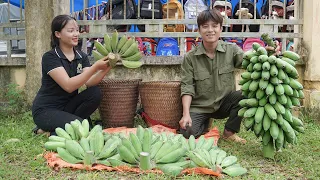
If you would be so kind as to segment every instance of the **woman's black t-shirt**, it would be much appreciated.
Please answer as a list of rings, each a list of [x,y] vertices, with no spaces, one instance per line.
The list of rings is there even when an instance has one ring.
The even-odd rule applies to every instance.
[[[73,77],[77,75],[82,73],[82,69],[86,67],[90,67],[90,63],[86,54],[80,51],[75,50],[74,48],[75,56],[74,60],[70,61],[68,60],[59,47],[57,47],[45,53],[42,58],[42,82],[41,87],[38,92],[33,103],[32,110],[33,116],[45,109],[56,109],[63,110],[66,105],[74,96],[78,94],[78,90],[73,91],[75,92],[69,93],[67,92],[58,85],[51,77],[48,73],[52,70],[59,67],[63,67],[66,71],[68,73],[69,77]]]

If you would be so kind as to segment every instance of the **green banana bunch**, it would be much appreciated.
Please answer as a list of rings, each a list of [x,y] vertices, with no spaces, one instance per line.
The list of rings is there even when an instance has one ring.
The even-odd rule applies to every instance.
[[[127,41],[128,39],[126,35],[123,35],[120,39],[117,45],[116,52],[119,53],[121,49]]]
[[[196,149],[195,151],[191,151],[187,152],[187,156],[190,158],[191,162],[200,167],[209,168],[215,171],[219,171],[219,169],[222,169],[222,172],[232,177],[237,176],[239,176],[244,174],[248,171],[246,169],[240,166],[241,165],[237,163],[237,157],[233,156],[227,156],[226,152],[222,150],[217,148],[218,149],[212,149],[208,151],[204,149]]]
[[[191,136],[188,141],[181,134],[177,135],[173,133],[163,133],[159,134],[153,133],[151,128],[144,128],[138,126],[136,133],[131,133],[127,136],[122,133],[118,133],[110,134],[103,132],[101,126],[95,125],[90,132],[84,131],[88,125],[87,121],[80,122],[79,120],[75,120],[65,125],[67,131],[61,128],[56,128],[57,136],[50,136],[49,141],[44,144],[48,150],[57,151],[60,158],[69,163],[75,164],[82,163],[86,166],[90,166],[96,163],[114,167],[120,166],[135,167],[139,167],[143,170],[151,169],[155,167],[161,170],[166,174],[176,176],[180,174],[183,169],[190,167],[201,167],[210,168],[214,170],[220,166],[224,173],[232,177],[246,173],[246,169],[237,164],[237,158],[234,156],[227,156],[226,152],[214,146],[214,138],[205,139],[202,135],[196,143],[194,136]],[[298,120],[291,121],[299,128],[302,124]]]
[[[56,135],[49,137],[49,141],[44,144],[46,149],[52,151],[56,151],[61,158],[67,162],[72,163],[83,163],[86,165],[92,165],[95,161],[101,157],[107,158],[115,154],[115,150],[118,144],[111,146],[113,145],[106,144],[107,148],[103,150],[103,145],[105,144],[105,138],[103,134],[101,126],[97,125],[89,132],[89,123],[87,119],[85,119],[81,122],[77,119],[65,124],[65,128],[63,129],[59,127],[55,129]],[[118,142],[117,139],[112,139],[110,134],[106,140],[111,140],[107,142],[111,144],[110,142]],[[113,149],[111,150],[108,149],[113,147]],[[101,151],[106,151],[102,154]],[[105,153],[109,152],[109,154]]]
[[[115,30],[111,37],[111,43],[110,41],[111,44],[112,52],[116,53],[117,51],[117,47],[119,39],[118,32]]]
[[[112,52],[111,41],[111,39],[109,35],[107,34],[105,34],[104,37],[104,46],[105,48],[108,52]]]
[[[199,137],[197,143],[195,138],[192,134],[189,138],[187,143],[186,143],[182,141],[182,144],[186,144],[184,145],[188,150],[193,151],[197,149],[204,149],[208,151],[209,151],[216,148],[216,146],[214,146],[214,137],[213,137],[206,139],[203,134]]]
[[[114,31],[111,37],[107,34],[104,35],[104,44],[102,44],[98,41],[95,41],[94,44],[96,50],[91,51],[93,56],[95,61],[96,61],[106,56],[108,56],[109,64],[110,66],[115,67],[118,61],[122,62],[122,64],[124,67],[132,69],[141,67],[143,63],[139,60],[142,58],[142,54],[139,49],[138,46],[137,42],[135,41],[135,37],[132,37],[128,38],[127,35],[123,35],[119,41],[119,35],[117,31]]]
[[[294,68],[295,62],[299,60],[300,56],[294,52],[286,51],[283,53],[283,57],[279,57],[272,55],[268,56],[269,52],[257,43],[252,43],[252,50],[245,53],[242,65],[242,67],[247,70],[241,74],[241,79],[238,84],[241,85],[242,94],[245,98],[238,103],[243,108],[238,111],[238,115],[244,117],[243,124],[247,130],[252,130],[256,136],[262,138],[262,150],[264,157],[273,159],[276,151],[280,151],[281,149],[286,147],[286,143],[296,144],[297,140],[297,135],[304,132],[303,124],[301,120],[291,114],[293,106],[300,106],[300,99],[304,98],[303,87],[301,83],[296,80],[299,76],[295,67]],[[269,46],[273,46],[271,38],[267,34],[263,34],[262,38],[266,41]]]

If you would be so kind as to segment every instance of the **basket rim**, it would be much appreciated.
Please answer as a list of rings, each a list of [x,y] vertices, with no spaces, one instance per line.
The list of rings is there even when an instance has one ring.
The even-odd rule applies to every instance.
[[[103,78],[102,81],[112,80],[117,81],[142,81],[142,79],[140,78],[127,79],[115,78]]]
[[[119,84],[124,83],[139,83],[143,80],[141,79],[117,79],[105,78],[101,80],[99,84],[112,83],[121,83]]]
[[[103,89],[110,89],[108,88],[117,89],[127,89],[138,88],[139,84],[140,83],[142,79],[112,79],[104,78],[99,82],[98,86]]]
[[[181,81],[179,80],[175,80],[177,81],[145,81],[139,82],[142,84],[155,83],[181,83]]]
[[[145,82],[140,82],[139,84],[139,88],[153,88],[151,87],[160,88],[175,88],[179,87],[179,89],[181,85],[181,81],[149,81]]]

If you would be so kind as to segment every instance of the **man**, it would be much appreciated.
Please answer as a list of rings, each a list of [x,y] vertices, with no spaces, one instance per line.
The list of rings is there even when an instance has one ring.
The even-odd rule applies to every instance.
[[[222,138],[241,143],[246,143],[246,141],[235,134],[239,132],[242,119],[237,114],[240,107],[238,103],[243,97],[240,91],[235,91],[235,83],[234,72],[235,68],[241,67],[243,52],[236,44],[229,43],[219,40],[222,29],[223,18],[217,9],[206,10],[200,13],[197,18],[198,30],[202,40],[201,44],[186,54],[182,66],[181,92],[183,108],[183,118],[179,121],[180,127],[180,132],[187,138],[191,135],[198,137],[206,131],[210,127],[209,118],[215,118],[220,119],[229,117],[226,123]],[[191,130],[186,130],[188,125]]]

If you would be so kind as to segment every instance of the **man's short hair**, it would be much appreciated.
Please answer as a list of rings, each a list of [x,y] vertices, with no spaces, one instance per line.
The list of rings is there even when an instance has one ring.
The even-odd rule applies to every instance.
[[[212,21],[216,23],[220,24],[221,27],[223,22],[223,17],[220,12],[220,11],[214,8],[213,9],[205,10],[200,13],[197,18],[198,29],[199,28],[200,30],[200,26],[208,22],[208,21]]]

